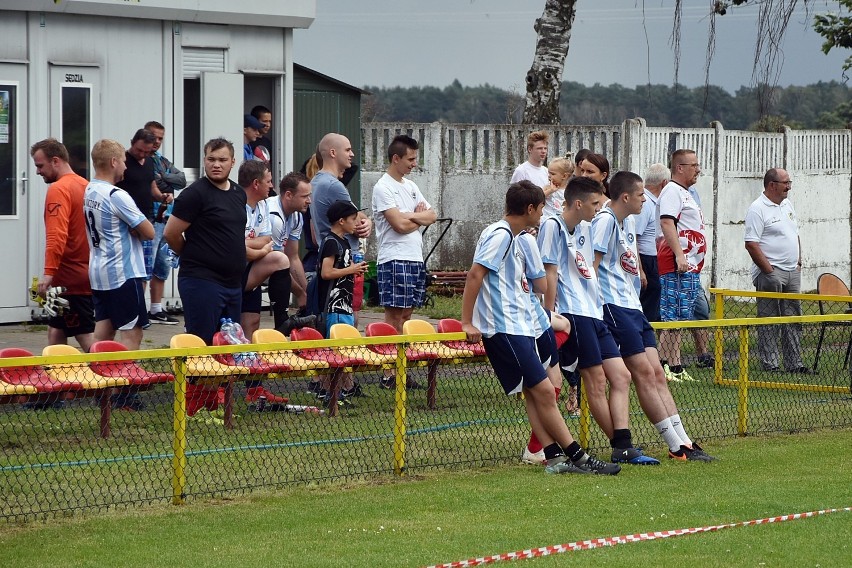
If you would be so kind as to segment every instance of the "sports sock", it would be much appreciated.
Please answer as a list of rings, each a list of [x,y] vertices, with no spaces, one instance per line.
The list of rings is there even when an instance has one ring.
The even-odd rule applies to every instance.
[[[527,449],[529,452],[534,454],[537,453],[543,449],[542,445],[536,436],[534,432],[531,432],[529,442],[528,441]]]
[[[615,449],[627,449],[632,447],[632,437],[630,429],[615,429],[613,438],[610,441],[611,447]]]
[[[563,451],[558,444],[554,442],[543,449],[545,453],[545,458],[548,460],[559,457],[564,455]]]
[[[669,417],[672,427],[683,442],[685,446],[692,447],[692,441],[686,433],[679,415],[680,414],[676,414]]]
[[[671,451],[678,451],[683,442],[672,426],[670,417],[663,420],[654,425],[666,443]]]
[[[152,314],[156,314],[162,312],[162,304],[160,303],[151,303],[150,309],[150,313]]]
[[[569,457],[569,458],[573,463],[577,463],[579,461],[585,461],[586,454],[582,447],[575,441],[568,446],[564,450],[565,455]]]
[[[274,272],[269,278],[268,293],[273,312],[274,322],[274,326],[277,330],[289,317],[288,311],[292,282],[289,268]]]

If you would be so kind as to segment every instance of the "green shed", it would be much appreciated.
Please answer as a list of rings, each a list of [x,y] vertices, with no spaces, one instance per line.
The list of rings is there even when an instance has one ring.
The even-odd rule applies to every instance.
[[[320,138],[330,132],[337,132],[348,137],[353,145],[354,161],[358,164],[361,154],[361,96],[368,92],[298,64],[293,63],[294,93],[293,99],[294,119],[293,164],[299,168],[315,150]],[[349,189],[355,203],[359,203],[361,191],[359,174],[349,185]]]

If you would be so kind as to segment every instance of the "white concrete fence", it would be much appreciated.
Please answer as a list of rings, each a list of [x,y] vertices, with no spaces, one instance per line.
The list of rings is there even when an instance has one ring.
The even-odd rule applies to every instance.
[[[454,218],[454,225],[429,262],[431,269],[469,268],[478,235],[486,225],[501,217],[506,186],[514,168],[526,159],[526,136],[531,130],[543,129],[551,133],[550,157],[588,148],[609,158],[612,171],[629,170],[642,175],[647,166],[655,162],[667,163],[669,154],[679,148],[695,149],[702,169],[698,184],[710,242],[709,261],[704,273],[705,285],[743,289],[752,288],[749,273],[751,262],[743,246],[744,220],[748,206],[762,191],[762,177],[771,166],[787,168],[794,184],[790,196],[798,214],[803,252],[803,290],[815,289],[818,274],[831,271],[849,283],[852,248],[852,228],[849,221],[852,208],[852,130],[788,130],[777,134],[726,130],[717,122],[707,129],[659,127],[648,127],[640,117],[615,126],[550,126],[394,123],[367,123],[362,126],[363,154],[360,158],[362,181],[362,207],[369,207],[373,186],[387,167],[386,147],[395,134],[406,133],[420,141],[419,167],[410,175],[441,216]],[[426,251],[431,248],[439,232],[431,228],[426,235]]]

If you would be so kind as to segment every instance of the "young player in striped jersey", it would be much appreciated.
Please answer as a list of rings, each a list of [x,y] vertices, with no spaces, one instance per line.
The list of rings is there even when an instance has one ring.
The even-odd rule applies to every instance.
[[[494,223],[483,231],[477,244],[473,263],[466,279],[462,309],[462,326],[470,342],[483,341],[490,362],[506,394],[523,393],[530,425],[543,445],[548,473],[585,473],[618,474],[620,467],[589,456],[573,439],[558,409],[551,384],[536,352],[535,331],[528,317],[532,310],[528,285],[516,236],[527,227],[538,225],[544,204],[544,192],[537,186],[524,180],[510,186],[506,195],[506,213],[503,220]]]
[[[603,200],[603,186],[593,179],[578,177],[569,181],[565,193],[565,201],[562,217],[545,219],[539,231],[538,241],[547,276],[547,289],[544,308],[555,310],[568,318],[571,324],[571,335],[563,348],[564,360],[574,361],[586,386],[590,410],[597,423],[610,440],[613,461],[654,466],[658,461],[645,455],[632,445],[632,436],[628,425],[629,415],[628,406],[630,375],[621,358],[615,341],[604,323],[598,283],[592,264],[594,260],[590,222],[598,211]]]
[[[668,388],[656,345],[655,335],[643,312],[636,288],[636,282],[639,277],[639,258],[636,251],[635,215],[640,213],[645,199],[642,178],[634,173],[623,171],[617,173],[610,182],[610,202],[592,221],[592,238],[595,257],[594,264],[599,280],[603,302],[604,320],[618,345],[624,363],[630,371],[642,409],[669,446],[669,457],[676,460],[709,461],[713,459],[688,437],[684,429],[675,402]]]
[[[113,340],[118,330],[120,342],[132,350],[140,347],[144,327],[149,324],[143,286],[147,276],[141,240],[151,240],[154,236],[154,228],[127,192],[113,185],[121,180],[126,169],[124,148],[115,140],[103,139],[94,144],[91,154],[96,175],[85,189],[83,210],[90,248],[89,271],[96,319],[94,341]]]

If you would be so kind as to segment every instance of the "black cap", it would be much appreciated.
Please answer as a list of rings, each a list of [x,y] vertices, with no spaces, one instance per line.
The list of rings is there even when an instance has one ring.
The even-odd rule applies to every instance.
[[[352,202],[344,200],[338,200],[331,204],[327,212],[327,217],[330,223],[332,224],[336,223],[339,219],[345,218],[351,215],[356,214],[359,210]]]

